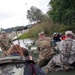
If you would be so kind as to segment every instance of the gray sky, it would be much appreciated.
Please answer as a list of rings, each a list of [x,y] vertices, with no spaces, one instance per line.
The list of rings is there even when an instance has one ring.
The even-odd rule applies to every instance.
[[[29,22],[26,17],[27,9],[30,9],[31,6],[35,6],[40,9],[41,9],[43,13],[46,13],[48,10],[48,2],[49,4],[50,0],[0,0],[0,28],[4,28],[4,29],[16,26],[27,25]]]

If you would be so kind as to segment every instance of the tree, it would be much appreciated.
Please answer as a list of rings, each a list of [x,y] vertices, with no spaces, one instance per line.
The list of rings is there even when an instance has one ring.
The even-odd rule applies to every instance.
[[[56,22],[57,22],[69,25],[74,24],[75,20],[75,0],[51,0],[49,3],[50,6],[51,4],[52,9],[48,11],[48,14],[53,21]]]
[[[30,22],[35,21],[42,21],[43,15],[42,11],[39,9],[33,6],[30,8],[31,9],[27,11],[27,18],[28,18]]]

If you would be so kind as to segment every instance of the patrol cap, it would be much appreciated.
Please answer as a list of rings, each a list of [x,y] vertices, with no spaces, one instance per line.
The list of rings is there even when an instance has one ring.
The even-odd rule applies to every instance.
[[[71,34],[69,35],[73,35],[73,32],[71,31],[66,31],[65,34],[66,35]]]
[[[39,36],[44,34],[43,30],[42,32],[41,32],[38,34]]]

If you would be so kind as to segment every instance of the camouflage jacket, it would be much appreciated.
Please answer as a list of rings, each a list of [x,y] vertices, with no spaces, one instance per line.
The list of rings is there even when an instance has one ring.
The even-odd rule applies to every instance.
[[[45,38],[38,41],[37,46],[39,50],[40,54],[41,55],[46,58],[52,57],[49,55],[51,55],[55,52],[51,49],[50,41],[51,42],[50,38],[48,37]]]
[[[50,47],[50,38],[48,37],[46,37],[42,39],[39,39],[37,43],[37,47],[42,48],[44,48],[48,46],[49,45]]]
[[[3,52],[4,50],[7,51],[10,47],[12,43],[13,45],[13,41],[11,39],[7,37],[8,38],[1,38],[0,41],[0,46]]]

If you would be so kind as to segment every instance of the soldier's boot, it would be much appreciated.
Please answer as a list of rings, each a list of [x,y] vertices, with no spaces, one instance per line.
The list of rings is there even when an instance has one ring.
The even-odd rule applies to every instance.
[[[64,69],[65,67],[65,71],[67,71],[75,68],[71,66],[65,66]]]
[[[69,70],[69,66],[66,66],[65,64],[64,69],[66,71],[68,71]]]
[[[46,68],[46,74],[50,73],[49,72],[49,68],[47,66]]]

